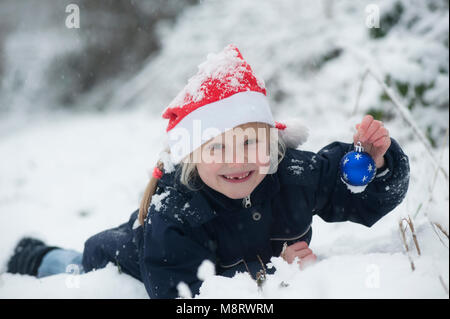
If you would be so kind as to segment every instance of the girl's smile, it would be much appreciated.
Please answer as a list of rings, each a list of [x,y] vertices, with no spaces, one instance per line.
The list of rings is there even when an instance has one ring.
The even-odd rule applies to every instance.
[[[242,183],[248,181],[251,177],[254,171],[255,170],[251,170],[251,171],[240,173],[231,174],[219,175],[223,177],[225,181],[232,183]]]

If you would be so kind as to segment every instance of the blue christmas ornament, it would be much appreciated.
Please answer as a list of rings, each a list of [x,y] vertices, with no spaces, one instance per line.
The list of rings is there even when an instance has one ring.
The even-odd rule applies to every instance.
[[[366,185],[372,181],[376,174],[376,166],[374,161],[370,155],[366,152],[365,152],[359,140],[354,151],[347,153],[341,160],[340,164],[341,178],[347,183],[353,186],[362,186]]]

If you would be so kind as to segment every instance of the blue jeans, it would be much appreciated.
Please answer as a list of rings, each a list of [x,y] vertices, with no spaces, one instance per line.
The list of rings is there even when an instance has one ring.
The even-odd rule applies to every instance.
[[[47,253],[42,260],[41,264],[38,269],[37,277],[39,278],[62,273],[79,274],[84,273],[82,265],[82,258],[83,254],[74,250],[64,249],[57,248],[59,249],[54,249]]]

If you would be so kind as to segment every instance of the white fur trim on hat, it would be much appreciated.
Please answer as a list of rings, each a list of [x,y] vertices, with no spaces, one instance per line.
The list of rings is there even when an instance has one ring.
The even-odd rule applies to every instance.
[[[231,96],[209,104],[195,110],[187,115],[172,129],[167,134],[167,140],[171,150],[171,158],[174,163],[179,163],[186,156],[195,150],[209,140],[237,126],[250,122],[257,122],[266,123],[273,126],[275,125],[269,104],[265,95],[259,92],[249,91],[243,91],[235,94]]]

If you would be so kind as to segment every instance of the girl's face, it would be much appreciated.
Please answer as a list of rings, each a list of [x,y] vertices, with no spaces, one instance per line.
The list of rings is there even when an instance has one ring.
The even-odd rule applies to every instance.
[[[269,149],[269,125],[261,123],[248,123],[236,127],[216,137],[205,143],[196,151],[201,153],[201,159],[196,165],[199,176],[206,185],[230,198],[235,199],[243,198],[251,194],[252,192],[264,178],[270,164]]]

